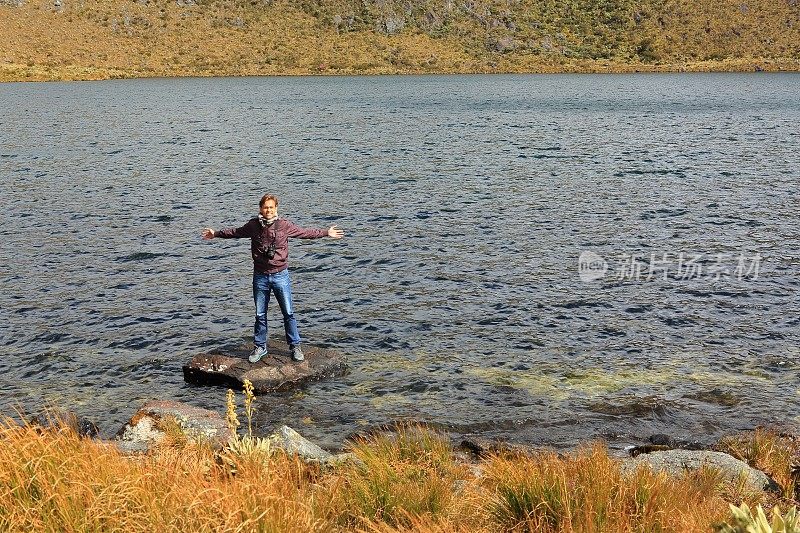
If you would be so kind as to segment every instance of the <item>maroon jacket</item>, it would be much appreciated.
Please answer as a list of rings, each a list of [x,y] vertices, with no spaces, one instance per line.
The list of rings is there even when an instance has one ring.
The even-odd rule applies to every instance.
[[[308,229],[299,227],[286,219],[280,218],[270,226],[263,226],[257,217],[252,219],[241,227],[225,229],[215,232],[214,236],[221,238],[251,238],[251,251],[255,271],[259,273],[272,274],[279,272],[287,268],[288,252],[288,241],[289,237],[296,238],[310,239],[326,237],[328,233],[327,229]],[[273,258],[269,260],[266,253],[267,249],[274,241],[275,245],[275,253]]]

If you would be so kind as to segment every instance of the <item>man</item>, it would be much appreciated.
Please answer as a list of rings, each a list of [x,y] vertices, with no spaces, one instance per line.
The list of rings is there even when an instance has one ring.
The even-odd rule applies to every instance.
[[[288,238],[313,239],[327,237],[338,239],[343,237],[343,231],[334,226],[327,229],[307,229],[299,227],[288,220],[278,217],[278,197],[268,194],[261,197],[259,215],[240,227],[216,231],[210,228],[203,229],[202,238],[209,240],[215,238],[251,238],[251,254],[254,262],[253,285],[253,294],[256,310],[254,329],[254,349],[249,358],[250,363],[256,363],[267,355],[267,320],[266,316],[271,290],[274,292],[283,316],[286,339],[290,347],[291,358],[295,361],[304,361],[304,355],[300,346],[301,341],[293,311],[291,288],[287,262],[288,258]]]

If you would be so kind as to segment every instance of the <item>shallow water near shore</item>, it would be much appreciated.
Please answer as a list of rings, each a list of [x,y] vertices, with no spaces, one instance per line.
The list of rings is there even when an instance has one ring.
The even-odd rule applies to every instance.
[[[800,75],[796,74],[562,75],[184,79],[0,85],[0,178],[2,182],[0,404],[6,413],[52,403],[91,418],[112,435],[146,398],[176,399],[223,412],[225,389],[184,384],[180,368],[193,354],[243,339],[252,330],[251,265],[247,241],[200,241],[200,228],[238,226],[255,214],[258,198],[266,191],[281,197],[280,214],[303,226],[339,225],[348,233],[344,241],[292,241],[290,258],[296,309],[304,342],[334,347],[350,357],[349,375],[257,400],[259,432],[284,422],[325,447],[337,448],[349,434],[386,422],[414,419],[460,434],[473,434],[565,448],[598,437],[620,446],[655,433],[706,440],[773,421],[800,427],[800,234],[799,225]],[[283,335],[276,308],[269,310],[271,336]],[[581,253],[594,267],[579,271]]]

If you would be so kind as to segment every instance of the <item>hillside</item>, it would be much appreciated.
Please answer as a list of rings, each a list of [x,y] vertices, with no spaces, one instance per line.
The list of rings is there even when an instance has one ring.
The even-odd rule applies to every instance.
[[[199,75],[350,74],[456,72],[567,72],[719,70],[800,70],[800,0],[279,0],[0,0],[0,81]]]

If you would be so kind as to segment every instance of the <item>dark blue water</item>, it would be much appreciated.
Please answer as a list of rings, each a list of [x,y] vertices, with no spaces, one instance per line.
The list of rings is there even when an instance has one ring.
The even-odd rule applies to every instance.
[[[225,389],[185,385],[180,368],[193,354],[246,338],[252,328],[249,245],[242,241],[201,241],[200,228],[238,226],[256,213],[258,198],[267,191],[279,195],[281,214],[306,227],[341,226],[348,234],[343,241],[295,241],[290,248],[295,304],[305,342],[334,347],[350,356],[348,376],[257,400],[260,433],[284,422],[327,447],[336,447],[353,431],[390,421],[413,419],[440,425],[456,436],[469,433],[565,447],[600,436],[619,446],[657,432],[712,440],[724,433],[773,422],[800,427],[800,235],[799,224],[800,76],[793,74],[721,75],[489,76],[191,79],[0,85],[1,283],[0,406],[7,412],[53,403],[92,418],[110,435],[148,398],[175,399],[223,411]],[[582,277],[577,260],[582,252],[596,253],[608,268],[601,278]],[[282,334],[278,311],[270,311],[271,333]]]

